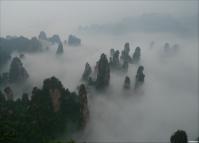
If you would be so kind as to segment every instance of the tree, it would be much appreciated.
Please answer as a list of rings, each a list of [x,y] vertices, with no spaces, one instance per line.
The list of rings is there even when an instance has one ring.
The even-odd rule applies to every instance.
[[[55,140],[59,136],[63,134],[70,136],[73,132],[78,130],[85,126],[87,122],[88,116],[88,106],[87,93],[84,85],[81,85],[79,91],[79,96],[74,92],[70,92],[69,90],[64,88],[61,82],[56,77],[52,77],[44,80],[43,85],[41,89],[34,87],[32,91],[32,95],[29,100],[27,93],[22,95],[22,99],[12,100],[5,100],[4,96],[0,91],[0,142],[7,143],[17,143],[15,142],[24,143],[44,143]],[[8,93],[9,90],[7,88],[6,91]]]
[[[0,111],[2,107],[2,106],[5,102],[6,100],[4,95],[1,91],[0,89]]]
[[[0,74],[0,85],[5,85],[9,83],[9,73],[5,72],[5,73]]]
[[[28,105],[30,101],[27,93],[24,93],[22,96],[22,103],[26,105]]]

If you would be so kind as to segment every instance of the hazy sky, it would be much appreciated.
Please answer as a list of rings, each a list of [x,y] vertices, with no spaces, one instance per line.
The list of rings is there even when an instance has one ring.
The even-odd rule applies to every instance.
[[[168,0],[143,1],[41,1],[19,1],[21,0],[13,1],[5,1],[0,0],[0,8],[1,12],[0,21],[0,26],[1,36],[10,35],[22,35],[30,37],[37,35],[42,30],[46,31],[49,36],[55,33],[59,34],[63,37],[68,35],[71,33],[75,33],[80,25],[83,26],[91,24],[103,24],[111,22],[115,22],[127,17],[137,16],[150,13],[170,14],[170,15],[178,17],[187,16],[197,15],[198,11],[198,1],[172,1]]]

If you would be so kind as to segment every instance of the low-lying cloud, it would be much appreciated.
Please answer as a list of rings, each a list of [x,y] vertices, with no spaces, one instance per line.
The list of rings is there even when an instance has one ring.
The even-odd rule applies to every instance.
[[[64,86],[72,91],[76,90],[78,85],[81,83],[81,78],[86,61],[94,68],[96,62],[99,58],[101,53],[106,53],[109,57],[109,51],[112,47],[121,51],[123,48],[124,42],[129,41],[131,50],[130,55],[132,55],[137,45],[141,47],[141,63],[145,68],[144,72],[146,76],[144,85],[141,91],[137,93],[133,90],[137,66],[133,65],[129,65],[128,73],[111,73],[110,85],[108,90],[104,93],[98,93],[89,86],[88,91],[90,118],[86,128],[83,132],[75,134],[73,137],[82,141],[138,141],[142,142],[149,141],[168,141],[172,133],[178,129],[182,129],[186,131],[190,140],[194,140],[198,134],[198,67],[197,63],[198,57],[197,40],[184,40],[170,36],[166,38],[166,35],[146,35],[131,36],[125,37],[120,36],[119,40],[111,36],[93,37],[82,37],[83,45],[79,47],[69,47],[64,44],[64,53],[61,57],[56,55],[57,45],[51,46],[48,52],[37,54],[26,54],[23,63],[30,75],[30,79],[31,85],[41,86],[43,79],[51,76],[55,76],[61,80]],[[174,55],[166,55],[163,49],[163,45],[168,42],[172,45],[179,44],[179,51]],[[131,80],[131,89],[128,91],[123,90],[124,79],[127,74]],[[153,49],[149,46],[153,38],[154,44]]]

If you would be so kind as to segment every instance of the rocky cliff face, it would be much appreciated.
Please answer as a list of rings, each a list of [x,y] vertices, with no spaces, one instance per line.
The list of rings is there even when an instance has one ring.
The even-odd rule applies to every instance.
[[[134,51],[132,62],[136,64],[140,61],[141,50],[140,47],[136,47],[135,52]]]
[[[144,72],[144,67],[143,66],[139,66],[137,71],[136,78],[135,88],[137,88],[141,86],[144,82],[145,74],[144,76],[143,70]]]
[[[97,67],[98,65],[98,70],[96,84],[96,88],[98,89],[102,89],[106,88],[109,84],[110,76],[110,66],[107,58],[105,54],[103,54],[105,53],[101,54],[100,61],[99,59],[98,63]]]
[[[50,89],[49,92],[52,104],[53,110],[54,112],[58,112],[60,109],[61,102],[60,99],[62,95],[61,94],[59,90],[60,89],[55,88],[57,89]]]
[[[80,85],[79,93],[80,99],[80,107],[81,121],[80,125],[83,129],[85,127],[87,122],[89,118],[89,115],[88,102],[86,89],[83,83],[82,85]]]
[[[129,54],[130,50],[130,44],[127,42],[126,44],[125,42],[124,49],[121,54],[121,59],[125,62],[131,62],[132,59],[131,58]]]
[[[91,66],[90,67],[89,63],[86,63],[84,71],[82,76],[82,80],[87,81],[88,81],[90,74],[91,76],[92,71]]]

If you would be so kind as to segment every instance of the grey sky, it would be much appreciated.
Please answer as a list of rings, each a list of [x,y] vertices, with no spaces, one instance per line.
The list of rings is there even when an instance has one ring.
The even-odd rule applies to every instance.
[[[156,0],[152,1],[18,1],[1,1],[0,9],[1,15],[0,19],[1,31],[1,36],[10,35],[22,35],[30,37],[38,35],[39,31],[44,30],[49,36],[56,33],[61,35],[62,37],[75,32],[80,25],[83,26],[93,24],[103,24],[118,21],[126,17],[137,16],[150,13],[170,14],[170,15],[178,17],[197,15],[198,11],[198,1],[169,1],[171,0],[160,1]]]

